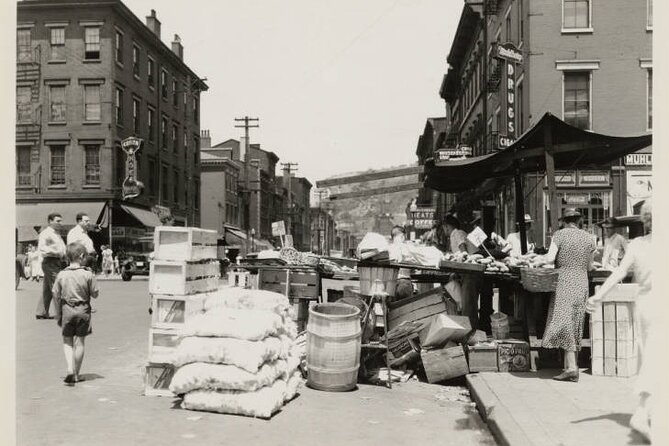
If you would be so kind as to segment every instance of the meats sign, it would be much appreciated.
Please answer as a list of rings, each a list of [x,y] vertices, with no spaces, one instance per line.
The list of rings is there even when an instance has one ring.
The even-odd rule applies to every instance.
[[[436,209],[431,207],[419,207],[414,210],[410,211],[409,216],[413,223],[414,229],[431,229],[434,222]]]

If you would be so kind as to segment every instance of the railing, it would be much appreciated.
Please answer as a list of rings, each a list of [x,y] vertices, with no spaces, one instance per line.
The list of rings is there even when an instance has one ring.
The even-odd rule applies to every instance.
[[[17,45],[17,64],[39,64],[41,55],[41,49],[40,45],[33,46],[27,45]]]

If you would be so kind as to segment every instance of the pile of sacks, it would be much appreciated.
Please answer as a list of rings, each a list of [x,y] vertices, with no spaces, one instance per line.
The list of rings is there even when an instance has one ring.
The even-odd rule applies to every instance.
[[[297,328],[292,318],[292,309],[286,297],[280,294],[261,290],[247,290],[239,288],[224,288],[209,295],[204,303],[204,312],[193,317],[185,323],[181,333],[181,340],[172,358],[172,362],[177,369],[170,385],[170,390],[177,395],[183,395],[182,407],[188,409],[269,418],[297,394],[302,378],[298,368],[301,358],[296,342]]]

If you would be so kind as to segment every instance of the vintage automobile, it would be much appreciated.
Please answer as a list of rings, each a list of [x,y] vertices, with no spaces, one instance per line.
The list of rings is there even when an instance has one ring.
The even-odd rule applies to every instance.
[[[123,257],[119,258],[121,273],[121,277],[123,281],[130,281],[133,276],[148,276],[150,271],[150,264],[152,259],[153,247],[153,237],[143,237],[139,239],[138,249],[124,253]]]

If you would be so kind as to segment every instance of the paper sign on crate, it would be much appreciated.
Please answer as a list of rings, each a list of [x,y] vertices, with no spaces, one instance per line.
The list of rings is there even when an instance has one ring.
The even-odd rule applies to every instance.
[[[476,226],[474,230],[470,233],[467,235],[467,239],[471,242],[477,247],[480,247],[488,237],[487,235],[480,227]]]

